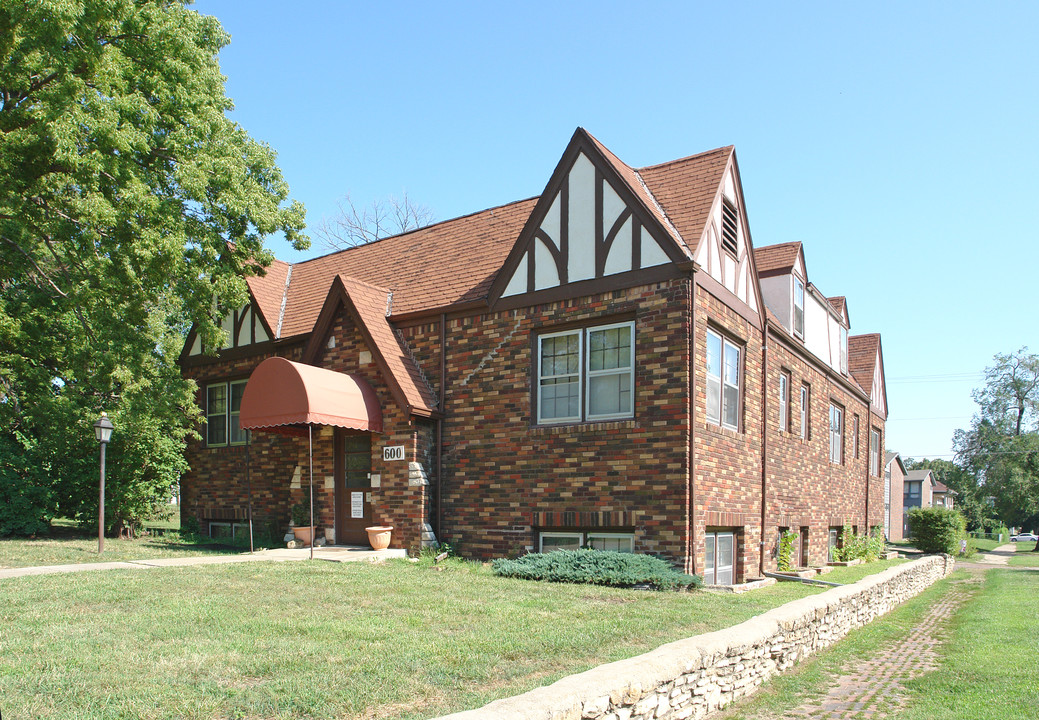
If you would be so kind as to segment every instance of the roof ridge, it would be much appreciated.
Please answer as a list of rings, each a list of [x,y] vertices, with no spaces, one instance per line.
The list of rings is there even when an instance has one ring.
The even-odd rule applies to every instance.
[[[723,152],[730,152],[734,151],[735,146],[732,144],[725,146],[716,148],[680,158],[659,163],[640,167],[634,169],[639,172],[648,170],[661,168],[687,161],[704,157],[713,154]]]

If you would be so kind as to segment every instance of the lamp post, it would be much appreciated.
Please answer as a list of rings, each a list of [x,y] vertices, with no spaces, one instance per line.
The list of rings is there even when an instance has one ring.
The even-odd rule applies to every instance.
[[[106,445],[110,440],[112,432],[114,426],[108,418],[106,413],[102,412],[100,419],[94,423],[95,436],[100,445],[100,474],[99,497],[99,512],[98,551],[99,555],[103,553],[104,545],[104,517],[105,495],[105,453]]]

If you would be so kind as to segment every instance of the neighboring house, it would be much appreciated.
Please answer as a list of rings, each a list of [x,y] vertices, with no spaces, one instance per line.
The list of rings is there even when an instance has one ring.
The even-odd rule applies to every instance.
[[[942,483],[936,480],[932,493],[932,506],[942,506],[951,509],[954,507],[954,498],[958,493],[952,490]]]
[[[884,477],[885,535],[888,540],[895,541],[903,540],[905,536],[903,520],[903,504],[898,500],[904,496],[904,479],[907,473],[905,466],[898,452],[891,452],[885,454],[885,472]]]
[[[255,524],[282,533],[308,482],[311,441],[317,522],[337,544],[363,543],[367,525],[393,525],[393,545],[414,551],[436,539],[478,558],[579,546],[659,554],[712,583],[735,583],[774,568],[777,536],[785,528],[799,532],[801,562],[824,563],[833,532],[847,524],[863,532],[884,522],[882,469],[886,404],[880,335],[852,336],[845,298],[827,298],[809,280],[800,243],[753,249],[735,152],[732,146],[637,170],[625,164],[584,130],[576,130],[542,195],[304,262],[275,262],[262,277],[249,277],[250,304],[227,315],[225,348],[208,356],[192,334],[180,359],[185,376],[196,379],[207,425],[203,440],[188,447],[190,470],[182,480],[182,517],[235,533],[245,527],[251,506]]]
[[[914,507],[931,507],[933,503],[933,493],[936,483],[933,473],[930,469],[909,470],[905,476],[903,483],[903,537],[910,537],[907,512]]]

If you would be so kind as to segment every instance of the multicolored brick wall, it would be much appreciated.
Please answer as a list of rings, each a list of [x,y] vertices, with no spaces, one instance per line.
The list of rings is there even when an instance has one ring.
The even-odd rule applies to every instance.
[[[736,536],[735,577],[740,580],[758,576],[761,515],[761,444],[762,344],[761,331],[704,287],[697,284],[695,302],[696,339],[695,348],[694,503],[694,552],[691,572],[702,574],[705,561],[705,533],[709,530],[733,530]],[[741,348],[741,401],[739,431],[729,429],[707,421],[707,335],[708,327]]]
[[[818,365],[805,359],[805,350],[792,348],[796,340],[779,336],[774,332],[769,335],[766,424],[767,432],[766,480],[765,570],[775,570],[780,527],[798,532],[808,527],[807,558],[802,558],[801,563],[817,565],[827,562],[829,528],[851,525],[863,533],[870,527],[883,524],[883,477],[869,477],[870,517],[866,518],[866,484],[869,465],[869,436],[871,416],[866,402],[853,394],[834,376],[832,370],[823,371]],[[839,465],[830,460],[830,408],[833,403],[843,409],[843,446]],[[788,430],[781,429],[779,389],[781,374],[786,374],[790,383]],[[800,430],[800,390],[803,384],[809,387],[809,436],[802,441]],[[883,421],[874,417],[872,424],[881,430],[883,448]],[[858,419],[857,445],[855,435],[856,415]]]
[[[205,440],[206,428],[203,424],[199,429],[202,439],[189,442],[186,453],[190,469],[181,479],[181,520],[193,518],[199,521],[202,532],[207,534],[210,522],[247,521],[251,484],[254,528],[258,532],[268,532],[277,536],[288,528],[291,499],[289,489],[296,465],[306,463],[306,442],[295,438],[267,433],[253,433],[249,447],[241,446],[208,447]],[[275,354],[269,347],[255,356],[191,363],[183,367],[183,375],[196,381],[198,385],[197,401],[203,409],[207,385],[214,382],[246,379],[257,365]],[[280,347],[278,354],[297,361],[302,354],[302,345]]]
[[[604,527],[623,522],[634,530],[637,551],[662,554],[682,564],[686,534],[688,430],[687,397],[688,358],[686,353],[688,281],[683,279],[511,311],[449,319],[447,325],[446,418],[443,423],[443,530],[441,538],[468,556],[489,557],[520,553],[534,547],[538,530]],[[634,419],[538,426],[532,419],[532,395],[537,334],[574,326],[603,324],[635,318],[636,369]],[[431,382],[440,380],[439,324],[401,329]]]

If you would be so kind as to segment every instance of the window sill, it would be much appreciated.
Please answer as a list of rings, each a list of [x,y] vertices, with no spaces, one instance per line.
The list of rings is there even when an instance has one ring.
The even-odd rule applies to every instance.
[[[546,424],[534,425],[529,428],[532,435],[544,435],[589,432],[596,432],[604,430],[625,429],[640,429],[640,423],[635,418],[621,418],[623,419],[572,422],[555,424]]]

